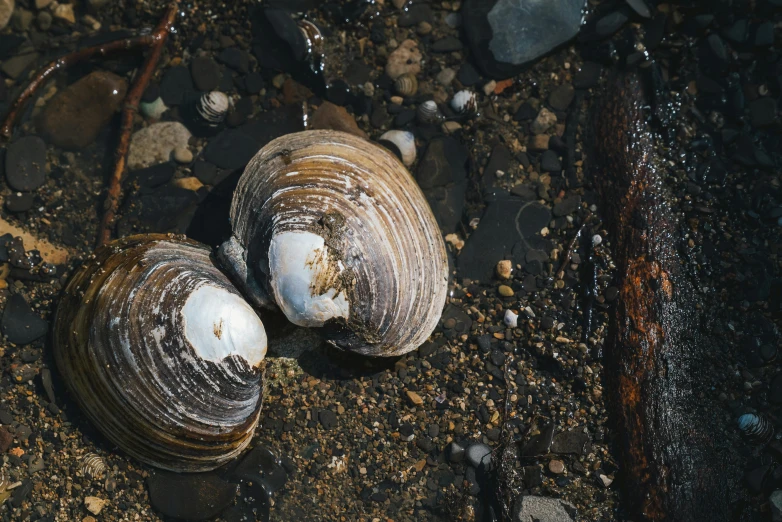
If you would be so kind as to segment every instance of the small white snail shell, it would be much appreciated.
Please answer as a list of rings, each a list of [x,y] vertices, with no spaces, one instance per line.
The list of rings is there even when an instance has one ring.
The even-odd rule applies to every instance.
[[[269,143],[251,160],[237,186],[231,209],[233,237],[221,247],[220,255],[246,293],[258,305],[276,304],[294,324],[322,327],[327,339],[338,347],[368,355],[389,356],[411,352],[427,339],[438,322],[446,298],[448,269],[444,243],[435,220],[423,194],[402,164],[385,149],[358,137],[338,131],[320,130],[288,134]]]
[[[739,428],[742,432],[752,443],[759,444],[764,444],[770,441],[774,434],[774,427],[764,416],[755,414],[750,413],[739,416],[738,423]]]
[[[402,163],[407,167],[411,166],[415,161],[416,157],[416,152],[415,137],[411,132],[399,130],[389,130],[382,135],[377,139],[381,144],[386,145],[383,141],[392,144],[399,153]]]
[[[230,107],[230,100],[225,93],[218,91],[212,91],[202,95],[199,99],[196,106],[196,111],[206,124],[212,127],[218,127],[225,119]]]
[[[435,124],[441,122],[444,118],[438,107],[436,102],[433,100],[427,100],[419,105],[417,111],[417,117],[420,122],[426,124]]]
[[[477,112],[477,95],[473,92],[466,90],[461,90],[454,95],[454,97],[451,101],[451,106],[453,110],[460,114],[472,114]]]
[[[215,468],[239,454],[249,443],[260,415],[262,364],[266,351],[266,333],[257,314],[211,260],[209,248],[182,237],[156,234],[126,237],[101,248],[73,275],[59,304],[54,327],[54,357],[67,388],[91,422],[113,443],[142,462],[173,471],[203,471]]]
[[[416,76],[411,73],[406,73],[397,78],[394,83],[394,86],[397,93],[403,96],[412,96],[418,91],[418,82]]]

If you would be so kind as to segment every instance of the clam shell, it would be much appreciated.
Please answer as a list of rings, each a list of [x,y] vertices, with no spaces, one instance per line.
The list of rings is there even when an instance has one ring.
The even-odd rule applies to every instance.
[[[406,73],[397,78],[394,84],[395,89],[398,94],[404,96],[411,96],[417,93],[418,83],[416,76],[411,73]]]
[[[143,463],[175,471],[200,471],[213,469],[239,454],[249,443],[259,417],[262,399],[262,362],[266,349],[266,334],[257,315],[211,260],[209,248],[180,236],[155,234],[134,236],[116,241],[97,250],[72,277],[60,302],[55,319],[54,356],[64,382],[90,421],[112,442]]]
[[[317,130],[286,135],[269,143],[251,160],[236,188],[231,210],[233,238],[221,247],[221,254],[257,304],[276,303],[295,324],[323,325],[322,331],[335,346],[368,355],[391,356],[412,351],[425,341],[435,328],[445,302],[448,271],[446,252],[440,231],[423,194],[403,165],[388,151],[366,140],[339,131]],[[297,294],[292,290],[297,277],[301,277]],[[292,292],[300,301],[292,302]]]
[[[395,130],[391,130],[386,132],[378,138],[378,141],[385,146],[387,142],[393,145],[399,153],[399,156],[403,164],[407,167],[411,166],[415,162],[416,156],[415,136],[410,131]]]
[[[230,107],[230,101],[228,97],[225,93],[218,91],[212,91],[202,95],[199,99],[196,108],[198,114],[207,125],[215,127],[220,125],[225,119]]]
[[[466,90],[461,90],[454,95],[454,97],[451,101],[451,106],[457,113],[466,115],[476,113],[478,108],[477,95],[473,92]]]

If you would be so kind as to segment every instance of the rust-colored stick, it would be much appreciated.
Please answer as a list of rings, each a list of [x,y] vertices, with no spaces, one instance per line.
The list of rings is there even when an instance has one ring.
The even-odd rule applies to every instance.
[[[132,130],[134,117],[137,112],[139,102],[155,70],[172,25],[177,11],[177,2],[173,2],[168,7],[163,17],[151,35],[151,50],[126,97],[123,108],[120,138],[115,155],[115,165],[110,179],[103,213],[98,233],[97,246],[101,246],[107,243],[111,237],[111,228],[114,222],[119,203],[121,192],[121,183],[124,175]]]
[[[595,108],[590,162],[608,226],[617,272],[619,298],[612,315],[606,346],[606,376],[616,428],[616,439],[623,485],[632,515],[649,521],[730,521],[730,504],[737,490],[736,478],[742,474],[729,463],[731,452],[717,422],[724,417],[702,368],[713,353],[712,344],[702,331],[697,294],[685,274],[678,254],[679,218],[664,180],[665,170],[644,112],[645,99],[641,81],[634,73],[626,73],[609,82],[607,90]]]
[[[31,81],[20,95],[16,98],[8,112],[0,128],[0,136],[7,140],[12,137],[15,124],[22,110],[27,103],[38,91],[54,73],[96,56],[103,57],[117,51],[149,46],[155,41],[154,34],[149,34],[115,41],[78,50],[56,59],[45,66]]]

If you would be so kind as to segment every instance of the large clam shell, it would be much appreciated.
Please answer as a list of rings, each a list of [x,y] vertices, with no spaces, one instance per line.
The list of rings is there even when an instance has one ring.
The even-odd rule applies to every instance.
[[[67,387],[91,422],[110,440],[132,456],[148,464],[175,471],[199,471],[213,469],[240,453],[249,443],[259,417],[262,399],[262,363],[266,350],[266,333],[254,310],[213,263],[208,248],[184,237],[154,234],[128,237],[98,249],[73,276],[60,302],[55,321],[54,356]]]
[[[251,160],[237,186],[231,209],[233,238],[221,247],[221,254],[256,304],[275,303],[294,324],[320,327],[335,346],[369,355],[394,356],[414,350],[426,340],[438,322],[446,298],[448,267],[444,244],[434,217],[422,193],[404,166],[388,150],[352,135],[327,129],[289,134],[270,142]]]

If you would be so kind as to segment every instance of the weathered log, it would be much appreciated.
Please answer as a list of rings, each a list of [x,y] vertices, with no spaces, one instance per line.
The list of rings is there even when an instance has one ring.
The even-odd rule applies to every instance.
[[[732,519],[730,508],[738,487],[730,449],[724,447],[726,440],[719,418],[724,418],[702,371],[711,347],[701,333],[702,311],[696,294],[678,254],[680,218],[664,180],[665,171],[647,120],[642,82],[635,73],[622,73],[610,81],[592,116],[591,161],[594,183],[601,197],[602,215],[606,218],[620,293],[612,315],[606,346],[606,377],[615,422],[617,447],[625,498],[634,516],[648,520],[719,521]]]

